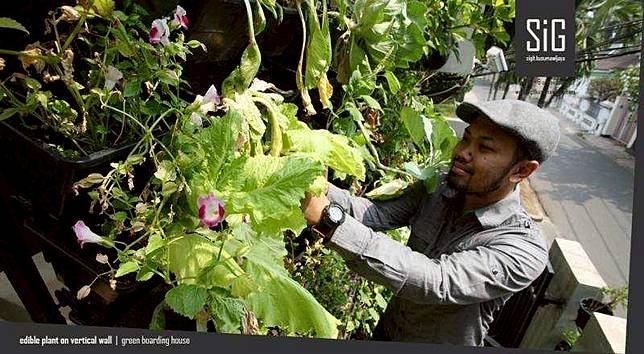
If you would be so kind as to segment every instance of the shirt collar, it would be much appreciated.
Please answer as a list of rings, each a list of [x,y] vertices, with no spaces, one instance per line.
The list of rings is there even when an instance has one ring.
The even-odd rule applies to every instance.
[[[514,191],[513,191],[504,198],[490,205],[474,210],[473,212],[482,226],[485,228],[490,228],[500,226],[501,224],[512,216],[521,212],[522,208],[520,202],[520,188],[518,184]],[[462,193],[460,193],[454,189],[444,184],[441,192],[443,196],[449,199],[453,199]]]

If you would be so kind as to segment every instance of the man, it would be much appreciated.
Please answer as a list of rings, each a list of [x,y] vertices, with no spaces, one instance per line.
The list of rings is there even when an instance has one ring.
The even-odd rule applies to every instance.
[[[422,181],[413,184],[398,198],[382,202],[371,202],[330,185],[326,195],[306,198],[301,205],[308,223],[325,238],[325,243],[340,254],[353,271],[390,289],[395,293],[376,329],[374,339],[481,346],[494,314],[512,294],[525,288],[542,273],[548,260],[547,245],[540,232],[521,206],[517,184],[529,176],[555,151],[559,138],[557,119],[549,113],[529,103],[515,100],[500,100],[480,103],[462,103],[457,109],[457,115],[469,124],[462,139],[455,148],[451,169],[432,194],[428,194]],[[411,235],[406,247],[376,231],[397,228],[410,225]]]

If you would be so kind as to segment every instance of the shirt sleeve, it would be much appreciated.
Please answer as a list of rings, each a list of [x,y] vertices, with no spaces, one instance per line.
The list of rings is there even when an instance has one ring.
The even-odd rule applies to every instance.
[[[409,225],[411,218],[417,213],[418,209],[427,193],[423,181],[419,180],[405,189],[401,195],[393,199],[385,201],[371,201],[365,198],[352,196],[347,191],[330,184],[327,196],[330,201],[337,203],[343,207],[349,215],[353,217],[361,223],[375,230],[386,230],[393,229]]]
[[[328,245],[342,255],[350,269],[370,280],[385,285],[398,296],[418,303],[439,304],[469,304],[487,301],[504,295],[522,290],[541,274],[547,263],[548,255],[546,245],[538,231],[507,228],[499,233],[490,244],[450,254],[443,254],[436,260],[414,251],[400,243],[372,230],[353,218],[347,217],[343,223],[336,229]]]

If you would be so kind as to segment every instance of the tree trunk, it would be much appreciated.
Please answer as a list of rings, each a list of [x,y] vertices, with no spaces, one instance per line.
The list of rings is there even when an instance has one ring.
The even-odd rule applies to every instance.
[[[489,101],[490,100],[493,89],[494,86],[497,80],[497,74],[495,73],[494,72],[492,82],[488,92],[487,100]]]
[[[546,99],[549,87],[551,83],[552,77],[547,77],[544,83],[543,88],[540,95],[538,102],[538,107],[543,107]]]
[[[506,99],[507,93],[509,92],[510,84],[511,86],[511,82],[512,81],[508,80],[505,85],[504,89],[504,93],[503,94],[502,99]]]
[[[524,85],[522,85],[522,89],[520,91],[518,99],[520,100],[524,100],[525,101],[529,94],[532,88],[534,80],[534,77],[529,77],[524,80]]]
[[[566,84],[566,82],[563,82],[558,88],[549,98],[545,103],[545,107],[548,108],[554,98],[557,97],[561,96],[569,85]]]
[[[493,100],[496,100],[498,90],[501,83],[501,77],[499,77],[499,78],[496,82],[494,86],[496,87],[494,89]]]

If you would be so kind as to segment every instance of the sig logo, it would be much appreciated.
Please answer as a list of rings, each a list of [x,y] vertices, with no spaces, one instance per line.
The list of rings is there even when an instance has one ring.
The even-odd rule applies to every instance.
[[[526,29],[532,38],[527,40],[526,45],[527,52],[564,52],[566,47],[566,41],[564,31],[566,28],[566,23],[565,19],[559,18],[549,20],[545,19],[538,19],[530,18],[526,20]]]

